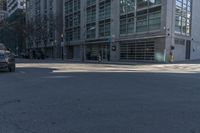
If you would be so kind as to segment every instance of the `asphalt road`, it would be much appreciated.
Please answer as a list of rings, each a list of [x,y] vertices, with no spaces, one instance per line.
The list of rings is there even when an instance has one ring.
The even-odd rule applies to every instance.
[[[48,61],[44,62],[40,61],[31,61],[21,60],[17,65],[16,73],[0,72],[0,133],[200,133],[200,64],[197,62],[191,63],[187,63],[147,65],[124,65],[102,64],[86,64],[72,63],[54,62]]]

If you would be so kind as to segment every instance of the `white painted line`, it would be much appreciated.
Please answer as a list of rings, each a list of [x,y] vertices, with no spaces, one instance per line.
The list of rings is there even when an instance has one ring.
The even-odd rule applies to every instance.
[[[25,74],[27,72],[21,71],[18,73]]]

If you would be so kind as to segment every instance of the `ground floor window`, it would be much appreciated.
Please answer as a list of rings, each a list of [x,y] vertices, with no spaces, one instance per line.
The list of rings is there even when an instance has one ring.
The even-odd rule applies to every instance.
[[[154,59],[155,48],[155,44],[154,41],[140,40],[137,41],[123,42],[120,44],[120,59],[123,60],[132,60],[145,61],[150,60],[148,61],[153,61]]]
[[[99,60],[104,61],[102,60],[109,61],[110,59],[110,54],[109,45],[107,44],[103,44],[101,45],[87,45],[86,48],[86,59],[89,60]]]

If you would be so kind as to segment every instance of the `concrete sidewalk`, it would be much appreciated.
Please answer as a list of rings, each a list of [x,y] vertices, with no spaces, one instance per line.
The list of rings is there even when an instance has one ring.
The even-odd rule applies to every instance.
[[[18,59],[20,58],[16,59],[16,62],[19,63],[71,63],[86,64],[108,64],[113,65],[111,64],[116,65],[145,65],[160,64],[165,64],[165,63],[149,62],[128,62],[120,61],[122,62],[118,61],[120,62],[108,61],[100,61],[102,62],[96,61],[91,61],[87,60],[83,62],[84,61],[79,60],[75,60],[65,59],[64,60],[60,59],[46,59],[42,60],[32,59]]]
[[[65,60],[59,59],[47,59],[43,60],[31,59],[16,59],[16,61],[18,64],[21,63],[51,63],[68,64],[72,64],[70,63],[77,64],[99,64],[116,65],[158,65],[175,64],[200,64],[200,60],[192,60],[180,61],[171,63],[167,63],[151,62],[128,62],[120,61],[122,62],[104,61],[100,62],[96,61],[90,61],[88,60],[83,62],[79,60],[75,60],[63,59]]]

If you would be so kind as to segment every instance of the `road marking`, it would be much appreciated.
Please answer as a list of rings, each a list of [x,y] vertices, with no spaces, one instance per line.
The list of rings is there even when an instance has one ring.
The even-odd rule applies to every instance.
[[[42,78],[51,79],[59,79],[72,78],[72,76],[47,76]]]
[[[21,71],[19,71],[19,73],[24,74],[27,72]]]

